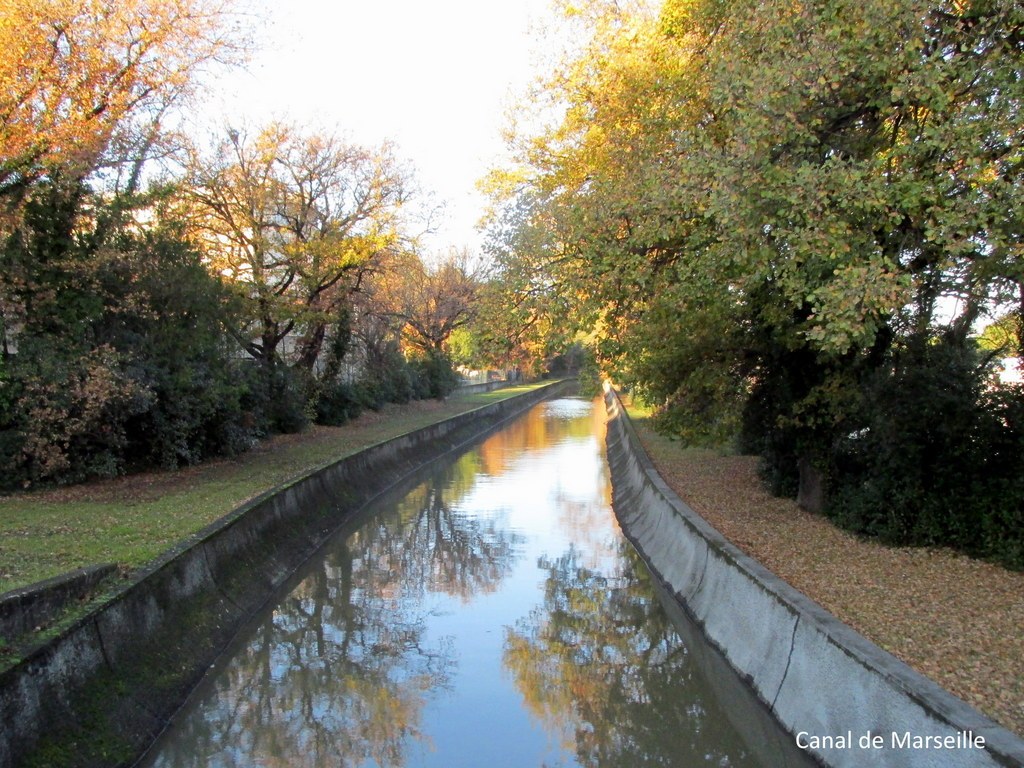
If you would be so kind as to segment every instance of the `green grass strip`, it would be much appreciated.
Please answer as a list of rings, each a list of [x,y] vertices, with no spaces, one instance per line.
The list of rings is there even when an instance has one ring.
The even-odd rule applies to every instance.
[[[488,393],[454,395],[445,402],[423,401],[401,406],[389,406],[377,413],[370,412],[341,427],[314,427],[301,434],[276,436],[237,458],[214,461],[176,471],[148,472],[85,485],[0,497],[0,593],[78,568],[98,563],[115,563],[125,570],[135,569],[247,501],[287,481],[370,446],[464,412],[535,389],[545,383],[509,387]]]

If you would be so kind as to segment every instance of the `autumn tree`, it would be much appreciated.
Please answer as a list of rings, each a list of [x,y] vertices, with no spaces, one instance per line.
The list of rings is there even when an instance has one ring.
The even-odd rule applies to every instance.
[[[9,200],[24,193],[37,179],[57,173],[75,179],[90,175],[115,139],[135,121],[145,121],[194,87],[197,73],[214,62],[234,59],[244,49],[229,2],[172,1],[3,0],[0,6],[0,46],[5,52],[0,70],[0,197]]]
[[[963,378],[958,401],[967,425],[979,405],[983,361],[971,361],[970,329],[980,314],[1019,303],[1022,61],[1024,17],[1017,3],[855,2],[813,6],[785,1],[729,3],[668,1],[658,17],[624,11],[618,4],[596,2],[572,7],[586,41],[548,82],[545,115],[561,114],[541,132],[519,137],[520,167],[507,175],[505,207],[519,222],[509,230],[497,229],[509,258],[549,293],[570,298],[564,318],[592,334],[605,367],[659,405],[662,426],[679,433],[719,440],[743,426],[747,446],[761,453],[778,489],[795,489],[799,466],[804,480],[887,472],[846,439],[884,421],[880,406],[907,409],[918,368],[938,383],[946,372]],[[924,514],[935,525],[901,521],[889,530],[893,539],[946,540],[954,527],[965,549],[979,546],[971,524],[939,504]],[[932,434],[903,435],[876,429],[892,468],[902,439],[944,444]],[[929,474],[968,457],[936,454],[927,461]],[[934,497],[920,478],[907,498]],[[908,397],[878,398],[887,387]],[[896,489],[899,479],[874,486]]]
[[[470,266],[468,254],[455,251],[436,265],[427,265],[414,249],[402,249],[379,261],[366,276],[353,296],[352,332],[362,364],[362,385],[370,405],[376,407],[383,402],[445,396],[457,385],[449,345],[452,334],[465,327],[475,317],[477,278]]]
[[[246,44],[228,2],[101,2],[4,0],[0,5],[0,191],[0,330],[3,340],[0,454],[5,470],[3,485],[65,482],[120,473],[135,461],[175,465],[246,447],[252,436],[240,423],[239,394],[222,340],[223,294],[173,224],[153,218],[160,194],[142,193],[142,168],[162,136],[163,121],[169,111],[195,88],[203,71],[238,58]]]
[[[543,373],[548,359],[571,344],[580,327],[586,326],[584,260],[576,257],[570,245],[560,239],[559,225],[554,215],[556,201],[512,175],[494,173],[488,181],[488,188],[496,198],[505,200],[505,204],[490,212],[485,249],[491,265],[480,289],[477,316],[473,329],[477,357],[485,364],[499,368],[517,368],[533,375]]]
[[[470,254],[464,250],[451,252],[437,264],[428,265],[417,254],[409,252],[390,265],[387,278],[386,311],[402,323],[404,339],[409,346],[425,354],[447,355],[447,343],[453,332],[468,325],[475,317],[477,309],[477,296],[480,285],[479,269],[473,266]]]
[[[350,299],[364,272],[401,245],[404,238],[403,207],[412,191],[412,181],[388,145],[376,150],[350,145],[331,135],[304,134],[292,126],[270,124],[253,135],[233,130],[208,159],[198,158],[192,165],[186,196],[194,233],[207,254],[212,268],[232,281],[249,307],[248,322],[235,332],[240,345],[254,358],[270,366],[282,360],[310,373],[321,355],[329,326]],[[282,353],[282,341],[291,335],[297,339],[294,351]]]
[[[130,180],[121,185],[129,192],[137,192],[141,164],[160,133],[161,121],[170,107],[195,88],[199,74],[215,64],[236,61],[244,52],[245,42],[229,2],[86,2],[79,0],[3,0],[0,4],[0,47],[6,52],[0,64],[0,237],[16,239],[24,234],[24,209],[41,183],[38,206],[57,205],[68,228],[90,227],[88,211],[74,209],[90,200],[89,189],[100,169],[131,158]],[[0,320],[7,349],[12,335],[27,323],[46,322],[45,318],[25,318],[33,309],[18,302],[10,291],[13,286],[24,294],[52,295],[57,286],[32,282],[47,277],[47,270],[73,271],[82,265],[58,265],[60,253],[48,250],[49,265],[34,271],[32,265],[10,261],[11,250],[1,266]],[[67,197],[57,204],[58,193]]]

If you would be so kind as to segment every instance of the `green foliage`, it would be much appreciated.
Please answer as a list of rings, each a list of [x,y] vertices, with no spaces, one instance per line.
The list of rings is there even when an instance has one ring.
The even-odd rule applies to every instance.
[[[418,383],[417,390],[422,398],[444,399],[459,385],[459,375],[454,371],[450,359],[442,353],[433,352],[425,354],[414,359],[411,364]]]
[[[1021,339],[1021,326],[1020,317],[1012,312],[1004,315],[984,328],[978,339],[979,346],[983,349],[990,350],[1008,356],[1020,353],[1024,348]]]
[[[834,443],[832,461],[832,488],[827,513],[845,527],[900,545],[947,545],[980,556],[996,558],[1010,566],[1024,569],[1024,529],[1020,505],[1024,494],[1024,392],[1019,388],[982,389],[978,376],[979,358],[970,348],[939,339],[933,343],[917,343],[896,352],[889,366],[876,372],[863,402],[863,426]]]
[[[326,359],[323,368],[309,386],[309,397],[314,420],[318,425],[339,426],[359,415],[363,408],[358,388],[341,378],[341,365],[350,348],[352,340],[352,310],[348,304],[344,304],[338,310],[333,326],[333,332],[326,343]]]
[[[367,366],[355,389],[361,405],[372,410],[379,410],[387,403],[405,403],[413,399],[424,399],[428,398],[443,399],[458,385],[459,379],[447,357],[440,353],[423,353],[407,361],[396,344],[389,344],[382,355]]]
[[[579,394],[583,397],[593,398],[602,394],[603,380],[596,358],[591,351],[583,347],[583,356],[577,368],[577,374],[579,385]]]
[[[491,229],[502,276],[513,292],[510,310],[535,329],[546,312],[561,328],[590,334],[602,369],[655,405],[658,425],[691,441],[722,440],[740,428],[744,446],[764,456],[766,476],[778,492],[796,491],[799,464],[830,475],[833,496],[847,483],[871,489],[850,498],[860,511],[837,515],[855,527],[901,541],[944,542],[982,553],[981,533],[993,518],[963,501],[973,518],[951,523],[926,505],[964,496],[908,474],[896,483],[897,455],[970,465],[974,486],[1001,487],[1004,474],[974,459],[990,446],[1017,439],[1008,421],[988,416],[985,366],[950,361],[972,354],[966,336],[978,316],[1010,305],[1020,325],[1024,283],[1020,267],[1024,141],[1019,120],[1024,99],[1024,7],[1012,0],[978,3],[927,3],[920,0],[842,0],[837,3],[802,4],[784,0],[671,0],[653,21],[595,1],[577,16],[591,21],[589,35],[550,80],[542,110],[564,115],[537,135],[519,138],[519,168],[506,174],[501,210]],[[883,403],[894,413],[950,412],[940,437],[912,419],[888,419]],[[850,434],[871,435],[879,455],[832,462],[835,451],[845,457]],[[906,502],[890,525],[874,518],[890,491]],[[948,358],[908,356],[907,349],[938,338]],[[945,394],[938,385],[947,374],[957,386]],[[910,391],[931,405],[912,405]]]
[[[257,435],[262,436],[277,433],[292,433],[301,431],[310,423],[307,408],[309,400],[309,385],[308,378],[282,364],[268,365],[246,360],[242,368],[243,395],[241,400],[242,412],[246,414]]]
[[[378,353],[368,358],[362,374],[356,385],[356,389],[361,406],[378,412],[386,403],[405,403],[414,398],[414,381],[406,361],[399,348],[397,340],[385,344]]]
[[[129,422],[130,455],[141,464],[172,468],[198,462],[211,456],[235,454],[250,447],[255,435],[244,426],[241,402],[244,390],[237,373],[241,361],[231,360],[231,347],[223,327],[234,310],[225,287],[208,273],[195,250],[189,247],[174,229],[161,227],[137,233],[119,232],[97,269],[97,284],[107,307],[95,326],[97,335],[117,347],[130,361],[130,375],[149,391],[153,404]]]
[[[18,226],[7,234],[0,256],[0,278],[4,295],[11,304],[20,308],[20,336],[60,336],[79,341],[87,325],[102,309],[101,300],[93,289],[89,263],[92,247],[87,237],[78,227],[79,212],[89,192],[82,183],[55,178],[50,183],[38,185],[24,205]]]
[[[721,310],[715,314],[700,310],[685,288],[666,286],[653,297],[642,317],[625,337],[620,357],[624,359],[625,377],[644,400],[656,406],[652,421],[659,429],[681,437],[689,443],[723,445],[735,436],[745,395],[745,381],[738,373],[738,363],[732,367],[721,363],[750,343],[744,336],[744,326],[735,315],[743,308],[729,301],[725,290],[717,297],[708,296],[707,301],[722,301]]]
[[[20,227],[9,237],[3,250],[3,289],[17,308],[21,320],[16,352],[5,362],[6,393],[0,411],[1,450],[11,470],[3,484],[65,483],[118,474],[133,466],[157,465],[171,467],[194,463],[210,456],[237,453],[253,443],[256,421],[243,411],[242,398],[248,393],[223,328],[232,307],[220,282],[208,273],[198,255],[172,226],[136,227],[122,199],[108,205],[93,197],[82,185],[41,184],[28,202]]]
[[[363,406],[358,388],[345,382],[337,381],[323,387],[316,404],[316,423],[329,426],[339,426],[356,417],[362,412]]]
[[[449,337],[447,342],[448,352],[453,364],[473,368],[481,357],[479,346],[479,338],[470,327],[463,326],[455,329]]]

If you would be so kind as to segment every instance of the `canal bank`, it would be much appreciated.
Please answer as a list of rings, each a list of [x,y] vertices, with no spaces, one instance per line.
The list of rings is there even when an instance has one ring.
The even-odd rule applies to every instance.
[[[625,530],[676,601],[702,625],[706,634],[802,744],[832,765],[941,766],[1021,765],[1024,755],[1021,739],[993,722],[869,642],[735,548],[683,503],[660,479],[641,448],[614,392],[605,393],[610,419],[608,436],[616,509]]]
[[[348,515],[425,463],[454,450],[571,384],[560,382],[467,413],[380,444],[294,480],[246,504],[160,558],[97,610],[82,618],[0,676],[0,766],[34,765],[108,766],[129,764],[163,727],[169,717],[237,629]]]

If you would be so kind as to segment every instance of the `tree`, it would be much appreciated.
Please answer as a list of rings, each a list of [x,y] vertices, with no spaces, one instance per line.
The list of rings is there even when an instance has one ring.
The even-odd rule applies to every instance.
[[[120,154],[134,134],[146,137],[129,153],[132,165],[127,192],[137,192],[141,166],[160,132],[160,122],[171,105],[194,89],[199,73],[215,62],[233,61],[245,50],[239,29],[230,25],[232,14],[229,2],[85,2],[81,0],[2,0],[0,7],[0,44],[6,53],[0,65],[0,238],[30,240],[23,217],[32,216],[50,233],[34,240],[47,251],[36,255],[49,260],[45,270],[5,261],[2,268],[19,274],[4,274],[5,290],[0,295],[5,350],[9,353],[14,337],[23,327],[54,322],[66,310],[47,300],[61,287],[46,281],[62,279],[62,258],[57,250],[68,245],[78,220],[88,220],[89,213],[75,208],[91,199],[85,192],[102,166],[130,158]],[[56,230],[39,216],[44,207],[61,221]],[[30,272],[41,282],[24,282]]]
[[[0,198],[17,200],[32,183],[57,171],[69,178],[82,178],[92,173],[115,136],[151,110],[161,111],[168,101],[181,96],[194,86],[198,72],[211,63],[235,59],[243,48],[238,29],[229,24],[233,17],[229,1],[123,0],[2,0],[0,7],[0,47],[5,51],[0,71]]]
[[[238,401],[219,386],[231,378],[213,372],[227,363],[220,342],[218,289],[179,236],[168,229],[143,230],[136,215],[154,200],[138,197],[143,165],[162,136],[162,122],[169,110],[195,87],[200,73],[212,65],[234,62],[246,47],[228,2],[154,1],[0,0],[0,157],[0,312],[2,316],[4,396],[0,405],[0,452],[9,471],[3,483],[68,481],[121,472],[130,458],[152,458],[169,465],[247,442],[247,430],[239,428],[235,438],[214,438],[216,419],[228,431],[240,425],[225,413]],[[178,287],[194,289],[195,304],[163,305],[174,291],[161,292],[164,282],[147,282],[155,269]],[[154,418],[140,444],[133,425]],[[185,397],[185,379],[203,380]],[[189,343],[179,347],[184,326],[190,329]],[[168,359],[157,359],[156,349],[166,351]]]
[[[559,237],[558,226],[551,213],[552,204],[541,193],[514,179],[496,176],[491,179],[490,193],[506,203],[491,213],[485,247],[493,266],[480,288],[477,318],[473,326],[478,357],[486,365],[501,368],[518,368],[534,375],[542,373],[547,359],[570,344],[578,329],[588,324],[582,317],[584,304],[580,297],[583,263]]]
[[[354,309],[353,335],[357,340],[362,363],[361,386],[369,406],[376,408],[385,402],[404,402],[413,398],[444,397],[459,383],[453,368],[449,342],[453,333],[465,327],[475,315],[476,279],[467,266],[468,255],[455,253],[434,267],[427,267],[414,250],[400,250],[378,263],[353,295]]]
[[[983,363],[967,367],[971,326],[983,313],[1021,301],[1021,105],[1024,100],[1024,11],[1015,2],[846,2],[812,6],[781,0],[736,3],[669,1],[654,19],[597,1],[583,6],[584,41],[547,85],[546,115],[561,114],[538,134],[519,138],[521,167],[506,175],[504,219],[494,228],[510,262],[540,292],[565,297],[566,321],[591,332],[603,367],[659,405],[661,424],[677,433],[721,439],[742,422],[746,446],[762,454],[778,489],[795,489],[797,477],[829,479],[833,449],[877,420],[869,408],[880,381],[910,387],[901,365],[938,366],[928,375],[987,376]],[[978,387],[962,386],[965,412],[977,406]],[[953,346],[949,355],[917,353],[936,343]]]
[[[454,331],[467,326],[475,318],[477,295],[480,283],[478,274],[470,264],[470,255],[465,251],[453,251],[436,266],[428,266],[414,253],[407,253],[390,265],[385,279],[387,312],[403,323],[403,339],[413,348],[428,355],[446,355],[448,341]]]
[[[411,194],[411,180],[387,145],[377,151],[349,145],[332,136],[314,134],[304,135],[290,125],[270,124],[252,137],[234,130],[217,147],[212,158],[194,160],[186,194],[194,233],[207,255],[212,268],[232,281],[248,305],[248,322],[235,331],[239,343],[254,358],[270,366],[282,359],[281,343],[289,335],[298,336],[296,351],[286,357],[298,368],[310,373],[320,356],[330,323],[358,286],[364,272],[398,247],[405,237],[401,210]]]
[[[962,10],[938,8],[919,2],[851,4],[822,10],[781,1],[740,6],[711,3],[668,3],[659,19],[645,19],[592,3],[591,43],[553,79],[554,102],[564,108],[564,120],[522,150],[529,185],[512,199],[529,201],[530,214],[516,230],[546,228],[546,250],[514,244],[516,258],[542,262],[544,275],[573,300],[578,321],[603,329],[605,358],[629,376],[647,345],[636,343],[666,330],[673,303],[701,316],[698,327],[756,326],[769,331],[706,353],[719,358],[707,362],[765,380],[756,360],[791,350],[815,361],[822,374],[796,400],[815,399],[846,376],[847,362],[888,339],[896,318],[929,329],[940,296],[958,296],[965,302],[956,327],[965,330],[994,289],[1013,283],[1018,237],[1015,186],[1019,170],[1017,113],[1020,85],[1020,11],[1011,3]],[[683,384],[651,379],[663,365],[640,366],[662,399]],[[985,139],[980,147],[967,139],[980,130]],[[912,298],[911,314],[899,314]]]
[[[1016,355],[1024,358],[1024,345],[1021,320],[1024,319],[1019,313],[1009,312],[985,326],[978,338],[979,346],[983,349],[990,350],[1004,356]]]

